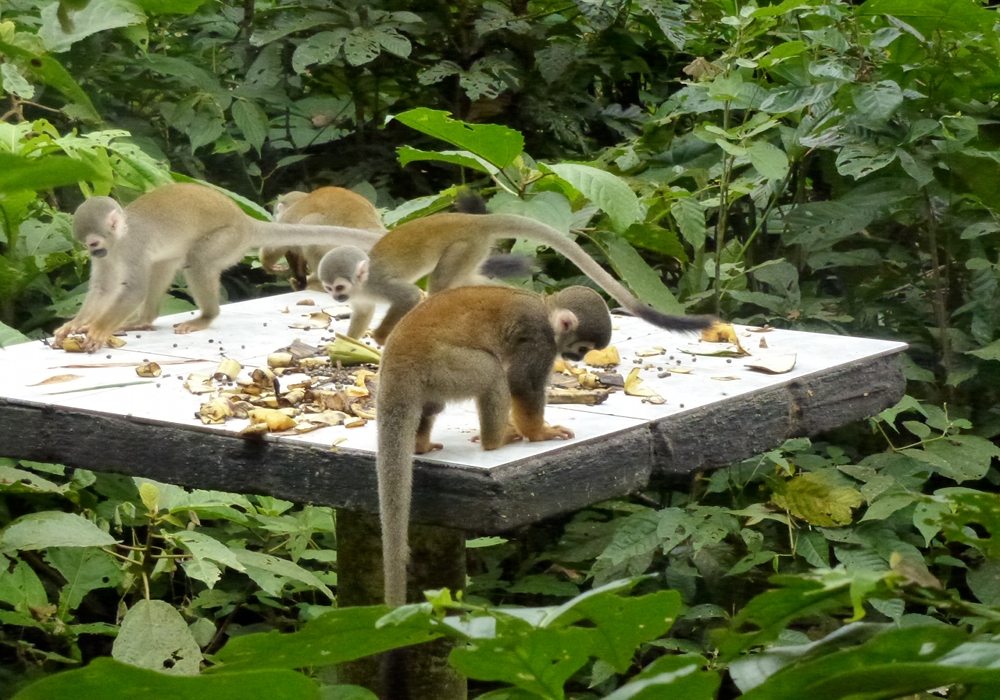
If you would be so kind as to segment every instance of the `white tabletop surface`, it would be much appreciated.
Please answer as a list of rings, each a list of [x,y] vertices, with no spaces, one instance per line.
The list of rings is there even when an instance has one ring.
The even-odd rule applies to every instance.
[[[238,360],[247,372],[266,363],[266,355],[299,339],[313,346],[347,329],[348,320],[334,321],[329,330],[308,330],[288,328],[321,308],[332,314],[348,313],[350,307],[333,303],[330,296],[316,292],[297,292],[226,305],[209,329],[187,335],[174,335],[172,324],[194,316],[194,312],[163,317],[156,322],[157,330],[125,334],[126,345],[119,349],[103,349],[91,355],[51,349],[40,341],[0,349],[0,398],[27,405],[59,407],[85,413],[125,416],[133,420],[236,435],[249,421],[232,419],[221,425],[203,425],[195,414],[209,395],[194,395],[184,388],[182,380],[192,373],[214,373],[222,356]],[[683,351],[710,352],[726,346],[698,341],[697,337],[666,332],[635,318],[614,316],[613,343],[621,353],[621,363],[615,370],[624,377],[638,365],[644,383],[666,400],[659,406],[619,391],[597,406],[557,405],[546,408],[546,421],[571,428],[577,436],[573,440],[514,444],[488,453],[470,439],[479,429],[473,402],[449,405],[434,424],[433,440],[445,446],[421,459],[463,467],[486,469],[554,451],[570,444],[598,440],[624,430],[833,369],[855,361],[899,352],[906,347],[904,343],[853,337],[779,330],[760,333],[737,327],[741,343],[753,356],[741,358],[694,357]],[[327,427],[300,435],[270,434],[267,439],[299,443],[324,448],[336,447],[374,452],[377,422],[359,428]],[[790,373],[770,375],[749,370],[744,364],[788,353],[797,355],[796,365]],[[136,363],[148,359],[162,364],[163,376],[152,381],[138,378],[134,367],[67,368],[72,364]],[[73,373],[80,378],[58,383],[39,384],[48,378]],[[691,373],[658,377],[667,367],[691,368]],[[665,354],[639,358],[635,354],[662,347]],[[296,306],[296,301],[314,299],[316,306]],[[295,382],[295,375],[285,375],[284,386]],[[183,364],[167,364],[179,360],[201,360]],[[761,339],[766,339],[767,349],[759,348]]]

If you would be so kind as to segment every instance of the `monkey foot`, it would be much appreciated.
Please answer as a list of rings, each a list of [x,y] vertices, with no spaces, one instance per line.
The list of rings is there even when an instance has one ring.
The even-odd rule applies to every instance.
[[[574,431],[559,425],[551,426],[546,425],[541,429],[537,435],[527,436],[530,441],[536,441],[559,440],[569,439],[575,437]]]
[[[211,324],[211,319],[198,318],[194,320],[180,323],[174,325],[174,330],[175,334],[186,334],[207,328]]]
[[[418,442],[414,451],[415,454],[424,454],[439,449],[443,449],[443,444],[426,441],[422,442]]]

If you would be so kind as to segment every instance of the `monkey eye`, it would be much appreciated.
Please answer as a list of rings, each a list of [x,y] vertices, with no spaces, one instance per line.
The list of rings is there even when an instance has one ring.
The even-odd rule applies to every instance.
[[[334,286],[334,291],[338,293],[342,293],[345,289],[345,285],[341,284]]]

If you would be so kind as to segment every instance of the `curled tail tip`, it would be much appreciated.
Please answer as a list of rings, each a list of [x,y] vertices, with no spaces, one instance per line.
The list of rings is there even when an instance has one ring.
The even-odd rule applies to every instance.
[[[636,310],[636,316],[652,324],[670,331],[692,333],[710,328],[717,320],[715,317],[707,315],[690,316],[665,314],[647,306],[643,306]]]

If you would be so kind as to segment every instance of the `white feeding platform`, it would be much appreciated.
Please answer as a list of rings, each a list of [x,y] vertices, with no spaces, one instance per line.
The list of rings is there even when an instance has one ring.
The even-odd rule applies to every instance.
[[[898,356],[905,343],[823,334],[737,327],[738,338],[750,357],[717,357],[702,355],[732,347],[664,331],[632,317],[615,316],[613,341],[622,362],[611,370],[625,377],[638,366],[643,385],[660,396],[662,404],[616,391],[598,405],[559,404],[546,407],[546,421],[573,429],[573,440],[513,444],[488,453],[470,439],[479,432],[473,403],[449,405],[436,422],[432,438],[445,448],[417,458],[414,491],[414,520],[482,532],[498,531],[642,488],[652,477],[715,468],[772,448],[791,437],[815,434],[875,413],[899,400],[905,387]],[[158,318],[156,331],[128,332],[123,347],[86,354],[53,349],[38,341],[0,349],[0,455],[141,476],[192,487],[261,494],[367,512],[378,511],[374,459],[377,421],[359,427],[329,426],[308,433],[239,437],[249,420],[231,419],[221,425],[204,425],[196,414],[209,395],[192,395],[183,382],[192,373],[213,374],[224,357],[240,361],[245,372],[267,365],[267,355],[298,340],[317,347],[347,329],[347,319],[334,320],[329,329],[290,328],[318,310],[346,316],[350,309],[317,292],[298,292],[226,305],[209,329],[187,335],[174,335],[172,326],[192,313]],[[790,372],[765,375],[746,366],[793,356],[796,362]],[[159,363],[164,374],[152,380],[138,377],[134,368],[146,360]],[[280,380],[284,387],[306,377],[287,373]]]

